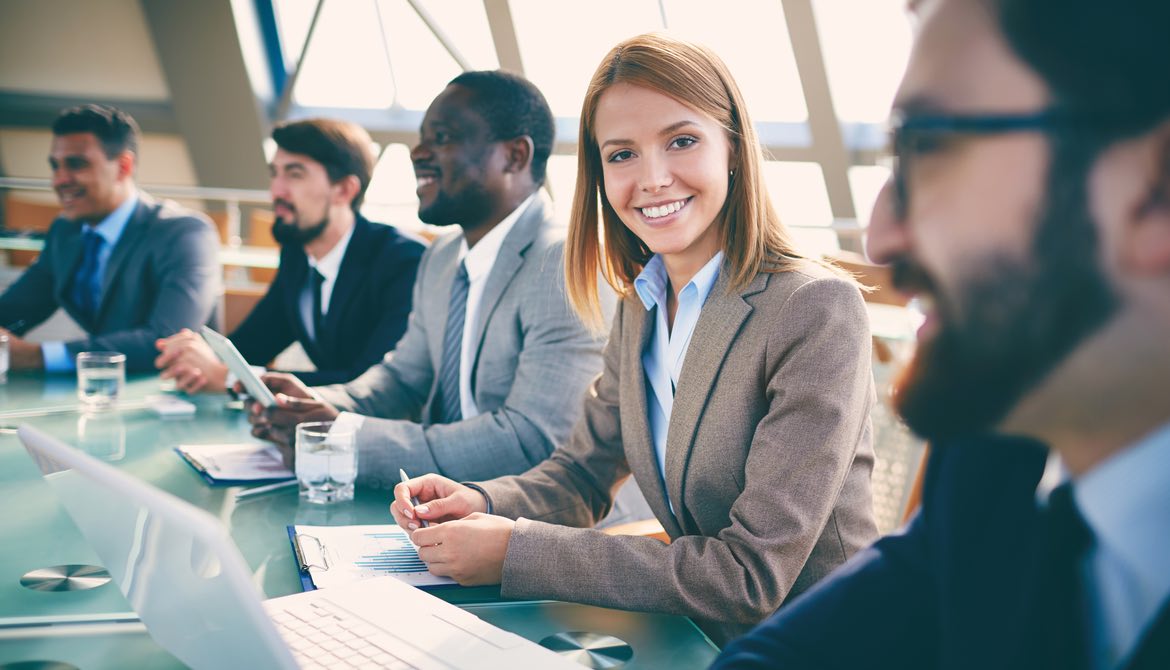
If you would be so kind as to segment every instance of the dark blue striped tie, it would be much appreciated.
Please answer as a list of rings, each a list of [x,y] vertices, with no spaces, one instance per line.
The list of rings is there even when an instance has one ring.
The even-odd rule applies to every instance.
[[[72,299],[75,306],[83,316],[83,321],[92,322],[95,318],[100,297],[101,289],[101,277],[98,271],[99,267],[99,254],[104,240],[101,235],[89,227],[84,227],[83,232],[83,250],[81,262],[73,279],[72,292]]]
[[[443,347],[435,416],[437,423],[452,423],[462,420],[460,385],[460,364],[469,285],[469,280],[465,265],[461,262],[458,267],[451,290],[448,315]]]

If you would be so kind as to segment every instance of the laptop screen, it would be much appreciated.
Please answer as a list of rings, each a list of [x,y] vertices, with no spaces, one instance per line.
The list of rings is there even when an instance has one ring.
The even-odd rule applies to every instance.
[[[28,426],[21,426],[18,435],[60,501],[158,644],[191,667],[296,667],[296,663],[262,607],[260,593],[245,562],[223,525],[208,513]]]

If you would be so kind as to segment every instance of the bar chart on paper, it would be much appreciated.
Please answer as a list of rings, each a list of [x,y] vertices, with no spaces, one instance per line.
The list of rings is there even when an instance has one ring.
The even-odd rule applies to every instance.
[[[396,533],[365,533],[367,543],[363,548],[364,553],[354,562],[354,566],[369,572],[371,576],[384,573],[408,574],[426,572],[426,564],[420,559],[416,548],[401,531]]]
[[[393,576],[415,586],[432,586],[455,584],[453,580],[431,574],[404,530],[395,525],[321,526],[298,526],[295,530],[298,543],[314,585],[318,588],[326,588],[363,579],[385,576]]]

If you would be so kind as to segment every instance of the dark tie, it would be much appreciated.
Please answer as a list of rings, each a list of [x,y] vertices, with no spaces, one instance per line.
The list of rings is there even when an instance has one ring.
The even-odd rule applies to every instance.
[[[320,342],[322,339],[322,335],[324,316],[322,309],[322,286],[325,279],[323,275],[315,268],[310,268],[310,276],[312,284],[312,313],[314,333],[313,341]]]
[[[99,271],[99,255],[104,241],[100,234],[87,226],[83,230],[83,249],[82,258],[73,280],[71,299],[85,321],[92,323],[96,315],[101,289],[101,277]]]
[[[462,420],[460,388],[460,364],[469,282],[467,271],[462,261],[458,267],[451,290],[448,315],[444,338],[435,415],[436,423],[452,423]]]
[[[1092,666],[1089,660],[1092,647],[1088,622],[1088,604],[1083,583],[1082,567],[1084,558],[1093,540],[1092,533],[1077,509],[1070,481],[1053,489],[1042,515],[1042,549],[1036,620],[1037,634],[1035,641],[1037,654],[1032,663],[1036,667],[1062,668],[1068,670],[1085,670]]]

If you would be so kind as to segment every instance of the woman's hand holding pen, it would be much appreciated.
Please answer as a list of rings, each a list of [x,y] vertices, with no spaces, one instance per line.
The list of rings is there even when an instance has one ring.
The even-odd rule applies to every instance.
[[[486,514],[487,506],[485,497],[478,491],[438,475],[428,474],[397,485],[394,490],[395,499],[389,508],[397,524],[407,529],[419,550],[419,555],[433,575],[450,577],[465,586],[499,583],[514,521],[502,517]],[[429,528],[420,528],[418,522],[422,518],[432,523]],[[417,507],[411,503],[412,496],[421,501]]]
[[[465,586],[478,586],[484,583],[500,583],[514,521],[488,514],[488,502],[481,492],[440,475],[425,475],[394,486],[394,501],[389,507],[395,523],[407,530],[415,544],[419,545],[419,558],[425,561],[432,574],[451,578]],[[419,519],[431,521],[431,526],[420,530]],[[411,503],[411,498],[418,498],[420,504],[416,506]]]
[[[486,499],[480,492],[445,477],[434,474],[427,474],[396,485],[394,489],[394,500],[389,507],[397,525],[412,532],[419,528],[418,519],[424,519],[433,523],[441,523],[460,519],[477,512],[487,513]],[[410,498],[416,498],[421,504],[416,508],[412,503]]]

